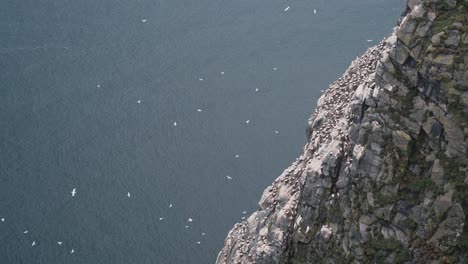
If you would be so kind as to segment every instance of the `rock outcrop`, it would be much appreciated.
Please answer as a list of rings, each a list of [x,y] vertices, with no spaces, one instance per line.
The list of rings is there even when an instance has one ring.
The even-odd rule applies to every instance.
[[[218,263],[468,263],[468,174],[468,0],[409,0],[405,12],[392,35],[354,61],[341,78],[332,84],[319,100],[316,111],[309,120],[308,141],[301,156],[265,190],[259,203],[260,209],[231,230],[217,259]]]

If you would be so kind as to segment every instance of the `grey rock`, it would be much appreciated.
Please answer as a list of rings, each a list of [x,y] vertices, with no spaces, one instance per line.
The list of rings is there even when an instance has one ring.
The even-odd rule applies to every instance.
[[[413,7],[411,11],[410,16],[417,18],[420,18],[424,16],[425,12],[424,6],[422,4],[418,4]]]
[[[396,236],[395,232],[392,228],[388,227],[382,227],[381,232],[384,238],[384,239],[389,240],[394,239]]]
[[[445,175],[443,167],[441,165],[439,160],[437,159],[436,159],[433,164],[431,171],[431,180],[436,184],[440,186],[444,184],[445,180]]]
[[[456,7],[457,3],[457,1],[455,0],[445,0],[445,1],[450,8],[452,8]]]
[[[458,242],[463,231],[465,216],[463,209],[460,204],[457,203],[452,206],[448,213],[447,217],[439,226],[437,230],[432,237],[428,240],[428,244],[432,245],[442,251],[447,251],[454,246],[456,246]]]
[[[417,29],[416,30],[417,35],[420,37],[425,37],[427,34],[432,25],[432,23],[431,21],[427,21],[427,22],[420,23]]]
[[[437,197],[437,198],[434,202],[434,211],[437,218],[439,218],[444,214],[451,208],[452,204],[452,202],[453,190],[450,191],[444,195]]]
[[[411,42],[414,38],[414,34],[413,34],[418,24],[419,23],[414,20],[410,19],[407,16],[403,21],[403,22],[399,29],[396,33],[397,36],[405,45],[410,46]]]
[[[439,32],[439,33],[432,36],[431,41],[432,43],[438,45],[436,44],[440,44],[441,40],[441,37],[446,33],[444,32]]]
[[[441,135],[443,128],[442,124],[435,118],[433,117],[431,117],[427,119],[423,126],[424,131],[429,135],[434,138],[439,138]]]
[[[448,66],[453,65],[454,59],[454,55],[452,54],[440,54],[435,57],[433,61],[434,61],[434,63],[440,64]]]
[[[462,37],[462,43],[464,44],[468,44],[468,33],[464,33]]]
[[[466,109],[466,106],[468,106],[468,91],[467,91],[463,93],[462,93],[460,97],[461,100],[464,104]]]
[[[458,47],[461,37],[459,31],[457,30],[453,30],[449,32],[448,35],[447,39],[445,40],[445,44],[450,47]]]
[[[411,136],[404,132],[405,131],[397,130],[399,131],[395,131],[392,133],[393,143],[396,147],[404,151],[407,151],[408,145],[411,140]]]
[[[412,10],[413,10],[416,5],[420,5],[421,4],[421,0],[409,0],[407,4],[411,11]]]
[[[403,45],[398,45],[396,50],[395,57],[396,62],[400,64],[401,65],[405,64],[404,63],[407,59],[409,55],[409,53]]]
[[[429,20],[430,21],[434,21],[437,16],[436,13],[432,12],[429,12],[427,16]]]

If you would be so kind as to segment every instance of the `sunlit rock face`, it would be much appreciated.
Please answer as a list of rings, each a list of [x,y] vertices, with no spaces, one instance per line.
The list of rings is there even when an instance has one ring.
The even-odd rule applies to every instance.
[[[231,230],[217,259],[218,263],[468,263],[468,227],[465,223],[468,208],[468,0],[410,0],[393,34],[355,60],[341,78],[332,84],[319,100],[317,109],[310,119],[307,133],[308,142],[304,148],[304,153],[265,190],[259,203],[260,209]]]

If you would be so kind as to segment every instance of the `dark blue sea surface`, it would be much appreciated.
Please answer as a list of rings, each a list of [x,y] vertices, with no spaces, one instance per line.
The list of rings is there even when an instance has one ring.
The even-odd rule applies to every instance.
[[[228,232],[235,222],[255,211],[262,192],[301,152],[305,141],[306,120],[314,109],[321,90],[340,76],[354,58],[389,34],[404,7],[403,0],[88,0],[1,0],[0,8],[0,219],[0,263],[112,263],[213,263]]]

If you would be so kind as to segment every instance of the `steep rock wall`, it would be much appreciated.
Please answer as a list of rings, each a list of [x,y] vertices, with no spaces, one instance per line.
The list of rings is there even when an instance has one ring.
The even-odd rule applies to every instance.
[[[308,139],[303,155],[287,169],[265,190],[259,203],[260,209],[244,221],[235,225],[228,235],[216,262],[222,263],[468,263],[468,226],[466,219],[468,208],[468,0],[410,0],[399,24],[392,35],[354,61],[342,77],[331,85],[319,100],[316,111],[309,120]]]

